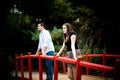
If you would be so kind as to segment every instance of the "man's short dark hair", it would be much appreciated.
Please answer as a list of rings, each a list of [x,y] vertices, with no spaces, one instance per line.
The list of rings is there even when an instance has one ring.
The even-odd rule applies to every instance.
[[[40,21],[41,26],[44,26],[45,28],[45,23],[41,22]]]

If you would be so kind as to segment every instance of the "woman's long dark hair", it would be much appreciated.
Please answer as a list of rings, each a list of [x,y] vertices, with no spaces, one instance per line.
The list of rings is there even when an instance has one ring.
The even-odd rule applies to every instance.
[[[65,23],[62,25],[66,26],[67,30],[67,32],[68,33],[64,34],[64,41],[65,43],[69,41],[70,32],[74,31],[73,30],[72,25],[69,23]]]

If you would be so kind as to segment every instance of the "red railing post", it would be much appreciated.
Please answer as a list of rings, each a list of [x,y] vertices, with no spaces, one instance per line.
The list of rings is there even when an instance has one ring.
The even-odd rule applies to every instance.
[[[119,80],[120,78],[120,59],[116,59],[114,69],[113,80]]]
[[[39,80],[43,80],[43,70],[42,65],[43,67],[42,63],[42,59],[40,55],[42,54],[40,53],[39,52],[38,58],[39,70]]]
[[[66,74],[66,64],[63,60],[62,62],[63,68],[63,73]],[[62,57],[64,57],[64,54],[62,54]]]
[[[18,76],[18,63],[17,54],[15,54],[15,71],[16,69],[15,74],[16,80]]]
[[[57,56],[55,54],[54,57],[54,80],[58,80],[58,61],[56,60]]]
[[[106,65],[106,52],[103,52],[103,65]],[[104,78],[105,76],[105,72],[103,70],[102,75]]]
[[[32,80],[32,64],[30,54],[31,56],[31,52],[28,52],[28,68],[29,76],[29,80]]]
[[[76,80],[81,80],[82,71],[82,67],[80,66],[80,62],[82,59],[81,55],[77,60],[76,65]]]
[[[90,68],[86,67],[86,75],[89,75],[89,69]],[[86,52],[86,62],[89,62],[88,52],[87,54]]]
[[[20,62],[21,74],[22,79],[20,80],[24,80],[24,66],[23,61],[22,54],[20,54]]]

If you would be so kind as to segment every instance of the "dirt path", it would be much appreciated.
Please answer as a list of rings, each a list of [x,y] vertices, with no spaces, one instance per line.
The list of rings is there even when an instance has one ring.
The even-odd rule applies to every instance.
[[[104,78],[99,76],[85,75],[80,76],[82,77],[82,80],[113,80],[109,78]],[[68,79],[67,74],[59,73],[58,74],[58,80],[69,80],[69,77]],[[32,72],[32,76],[33,80],[39,80],[39,76],[38,72]],[[29,75],[27,71],[24,72],[24,77],[27,78],[29,77]],[[46,76],[44,71],[43,74],[43,80],[45,80]],[[21,74],[22,73],[18,72],[18,76],[21,76]],[[15,73],[13,73],[13,76],[15,76]]]

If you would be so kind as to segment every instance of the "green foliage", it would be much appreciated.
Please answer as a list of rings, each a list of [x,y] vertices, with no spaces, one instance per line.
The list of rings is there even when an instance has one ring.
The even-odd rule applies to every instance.
[[[50,8],[50,13],[51,13],[49,17],[51,19],[56,22],[58,21],[58,22],[62,20],[71,19],[74,17],[73,13],[74,11],[72,7],[70,2],[67,1],[69,0],[53,0],[53,3]]]
[[[74,21],[73,21],[72,25],[73,23],[73,28],[77,34],[77,38],[79,45],[78,43],[79,48],[83,49],[82,50],[82,53],[86,53],[86,52],[90,53],[94,53],[95,52],[94,49],[99,48],[100,50],[104,50],[106,48],[104,47],[105,45],[106,44],[102,43],[103,37],[102,39],[102,35],[103,31],[102,33],[103,28],[96,27],[96,25],[98,22],[99,21],[97,16],[95,15],[94,10],[91,9],[84,6],[77,6],[75,10],[76,18],[80,20],[78,22]]]
[[[55,51],[58,52],[60,50],[63,40],[63,34],[62,29],[57,29],[55,25],[53,29],[51,32],[50,31],[52,38],[52,39],[54,43],[55,47]]]
[[[33,17],[28,15],[24,15],[14,14],[10,14],[6,17],[6,21],[9,26],[10,29],[16,31],[14,30],[19,31],[17,30],[21,31],[22,34],[22,32],[26,34],[27,33],[28,34],[30,34],[26,32],[33,31],[35,30],[35,24],[33,23],[32,22]]]
[[[23,18],[24,21],[22,21],[26,24],[30,24],[31,22],[31,18],[33,18],[28,15],[24,15],[26,16],[24,17]]]
[[[82,50],[83,55],[85,53],[91,53],[91,50],[88,45],[85,45]]]
[[[79,48],[83,49],[82,52],[83,53],[90,52],[88,53],[93,53],[95,52],[94,49],[98,48],[100,52],[104,50],[105,50],[105,45],[106,41],[103,37],[102,35],[103,33],[103,28],[98,26],[104,25],[103,24],[105,23],[98,25],[100,20],[99,19],[95,14],[94,10],[85,6],[80,5],[80,6],[73,7],[69,1],[67,0],[55,0],[55,1],[53,0],[53,2],[50,8],[51,9],[50,13],[52,14],[48,17],[51,19],[57,22],[61,20],[64,21],[68,20],[68,19],[72,21],[73,28],[77,34],[77,36],[78,44]],[[75,19],[79,19],[78,23],[77,21],[76,23]],[[86,48],[87,46],[87,50]]]
[[[10,49],[8,50],[12,52],[16,52],[20,53],[18,52],[29,51],[27,50],[31,47],[28,45],[33,45],[33,42],[31,40],[31,35],[33,34],[30,34],[36,30],[35,23],[31,22],[33,21],[33,17],[28,15],[22,15],[21,13],[21,15],[13,13],[6,16],[6,24],[7,22],[6,26],[7,25],[4,32],[5,33],[3,39],[4,41],[5,39],[6,45],[7,43],[6,48],[9,48],[6,50]]]
[[[31,32],[32,35],[31,38],[33,41],[38,41],[39,39],[39,33],[40,33],[36,28],[36,31],[35,32]]]
[[[104,46],[104,43],[101,44],[102,40],[101,36],[102,32],[102,28],[97,27],[96,29],[96,24],[98,20],[98,18],[95,14],[93,9],[92,11],[92,9],[85,6],[80,6],[82,5],[75,7],[72,6],[70,1],[66,0],[50,0],[53,1],[49,4],[51,5],[49,9],[49,14],[50,12],[49,19],[54,21],[56,22],[60,22],[65,20],[69,20],[68,19],[72,21],[74,26],[74,30],[75,30],[77,34],[78,41],[79,45],[78,43],[79,48],[84,49],[86,48],[86,46],[90,48],[86,50],[82,50],[83,52],[81,53],[85,53],[86,51],[92,53],[94,53],[94,48],[99,48],[100,46]],[[33,37],[31,39],[36,41],[38,40],[38,36],[39,32],[37,31],[34,26],[35,26],[36,25],[31,23],[32,17],[28,15],[18,15],[14,14],[12,18],[14,18],[15,22],[9,22],[12,24],[11,27],[15,26],[19,27],[23,27],[25,28],[20,28],[22,33],[28,35]],[[58,31],[56,27],[54,27],[53,31],[51,31],[52,38],[54,42],[55,45],[60,45],[62,41],[62,34],[58,28]],[[79,22],[75,22],[74,19],[76,19],[79,18]],[[10,18],[9,20],[11,20]],[[34,25],[33,27],[32,25],[33,25]],[[103,49],[102,47],[101,49]]]
[[[59,28],[58,30],[55,25],[53,29],[51,32],[50,31],[53,41],[55,41],[57,43],[58,40],[62,40],[63,38],[63,34],[62,29]]]
[[[8,79],[12,78],[12,73],[14,69],[14,62],[11,56],[9,56],[4,53],[0,51],[0,59],[1,63],[0,64],[1,64],[0,68],[1,78],[4,79],[8,80]]]
[[[6,18],[6,20],[7,24],[11,27],[8,28],[13,29],[17,29],[19,25],[21,17],[22,16],[20,16],[17,14],[10,14],[12,15],[8,15]]]

